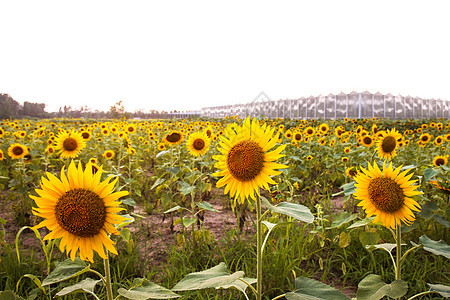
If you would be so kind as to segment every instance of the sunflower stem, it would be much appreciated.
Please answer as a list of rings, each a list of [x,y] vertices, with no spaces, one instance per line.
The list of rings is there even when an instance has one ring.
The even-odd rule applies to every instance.
[[[261,206],[261,201],[259,197],[257,197],[256,202],[257,224],[257,287],[256,300],[261,300],[262,298],[262,227]]]
[[[107,257],[106,259],[103,259],[104,263],[105,275],[105,283],[107,294],[107,300],[113,300],[112,286],[111,283],[111,275],[110,270],[109,257],[108,252],[106,253]]]
[[[396,280],[401,280],[401,237],[401,229],[400,225],[396,224],[396,241],[397,245],[396,260],[396,272],[395,276]]]

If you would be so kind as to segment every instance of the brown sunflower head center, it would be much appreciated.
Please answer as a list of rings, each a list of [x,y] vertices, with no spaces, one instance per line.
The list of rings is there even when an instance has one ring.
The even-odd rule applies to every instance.
[[[227,158],[227,165],[230,172],[236,179],[243,182],[250,181],[259,175],[263,167],[264,158],[264,154],[263,150],[259,144],[253,141],[249,140],[245,140],[238,143],[232,147],[228,153]]]
[[[300,141],[302,139],[302,135],[300,133],[296,133],[294,137],[296,141]]]
[[[390,153],[394,151],[397,145],[397,142],[395,138],[391,136],[386,136],[383,140],[381,144],[381,147],[384,153]]]
[[[352,168],[352,170],[351,168],[348,172],[349,176],[353,178],[354,177],[358,174],[358,171],[357,170]]]
[[[384,212],[392,213],[396,212],[401,209],[404,203],[404,196],[402,188],[394,181],[390,178],[378,177],[379,178],[372,179],[368,187],[368,191],[371,203],[378,209]]]
[[[193,148],[196,150],[200,150],[204,149],[205,145],[205,141],[202,139],[196,139],[193,143]]]
[[[445,165],[445,161],[444,158],[439,157],[439,159],[438,157],[435,161],[436,166],[437,166]]]
[[[89,139],[90,135],[88,132],[84,132],[81,134],[83,139]]]
[[[177,143],[181,138],[181,134],[176,132],[175,132],[173,133],[172,133],[166,136],[166,140],[171,143]]]
[[[16,146],[12,149],[12,153],[17,156],[19,156],[23,154],[24,153],[24,149],[20,146]]]
[[[96,193],[81,188],[77,188],[66,192],[58,201],[55,210],[56,218],[58,223],[62,228],[75,235],[81,237],[91,237],[97,235],[104,226],[106,219],[106,208],[102,199]]]
[[[372,138],[368,136],[364,136],[363,140],[364,144],[371,144],[372,142]]]
[[[65,139],[63,143],[63,146],[65,150],[69,151],[73,151],[77,149],[78,148],[78,144],[76,139],[72,138],[68,137],[70,138]]]

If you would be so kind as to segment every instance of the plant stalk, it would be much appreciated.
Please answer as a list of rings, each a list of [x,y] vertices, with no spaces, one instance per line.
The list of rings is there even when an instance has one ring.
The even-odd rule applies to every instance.
[[[112,291],[111,278],[110,268],[108,252],[106,253],[107,257],[106,259],[103,259],[104,263],[105,275],[105,283],[107,294],[107,300],[113,300],[113,295]]]
[[[262,298],[262,227],[261,206],[261,201],[259,197],[258,196],[256,202],[257,224],[257,287],[256,300],[261,300]]]
[[[400,280],[401,278],[401,236],[401,229],[400,225],[396,224],[396,241],[397,245],[396,260],[396,274],[395,278],[396,280]]]

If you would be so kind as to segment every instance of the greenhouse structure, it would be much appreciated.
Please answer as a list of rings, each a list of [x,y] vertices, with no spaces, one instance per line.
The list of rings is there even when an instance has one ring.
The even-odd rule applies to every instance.
[[[298,99],[255,101],[245,104],[240,104],[224,106],[207,107],[202,109],[202,116],[207,117],[211,117],[222,118],[226,116],[238,116],[242,118],[249,116],[253,117],[258,116],[273,118],[308,119],[328,119],[351,118],[375,118],[408,119],[427,119],[450,118],[450,102],[446,100],[436,99],[424,99],[416,97],[386,94],[364,92],[360,93],[356,92],[350,93],[341,93],[336,95],[332,94],[326,96],[320,95],[316,97],[312,96]]]

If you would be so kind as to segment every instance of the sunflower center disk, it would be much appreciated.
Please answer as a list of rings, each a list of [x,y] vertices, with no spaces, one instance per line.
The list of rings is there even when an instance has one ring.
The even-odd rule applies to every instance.
[[[73,138],[68,138],[64,140],[63,145],[64,149],[68,151],[71,151],[76,150],[78,145],[76,140]]]
[[[205,144],[205,142],[201,139],[197,139],[193,142],[193,146],[195,150],[202,150],[204,148]]]
[[[435,162],[437,166],[440,166],[445,164],[445,160],[441,158],[437,158]]]
[[[57,222],[62,228],[75,235],[81,237],[89,237],[97,235],[105,224],[106,216],[106,208],[102,199],[95,193],[84,189],[78,188],[67,192],[59,199],[55,209]]]
[[[84,139],[88,139],[90,135],[88,134],[90,133],[84,132],[83,131],[82,136]]]
[[[368,190],[370,198],[370,200],[375,207],[383,212],[392,213],[396,212],[402,208],[404,201],[404,196],[402,188],[394,181],[389,178],[374,178],[369,184]]]
[[[372,138],[367,136],[366,135],[363,139],[364,144],[368,145],[372,143]]]
[[[175,132],[171,134],[166,136],[167,141],[172,142],[170,143],[175,143],[179,141],[181,139],[181,135],[178,133]]]
[[[236,179],[243,182],[250,181],[259,175],[263,167],[264,157],[264,153],[262,149],[259,144],[253,141],[249,140],[245,140],[238,143],[231,148],[228,154],[227,159],[227,165],[230,172]]]
[[[381,145],[383,152],[388,153],[390,153],[395,150],[397,143],[397,142],[395,138],[391,136],[388,136],[384,138]]]
[[[15,147],[12,149],[12,153],[17,156],[21,155],[25,152],[24,151],[22,147],[15,146],[17,147]]]

